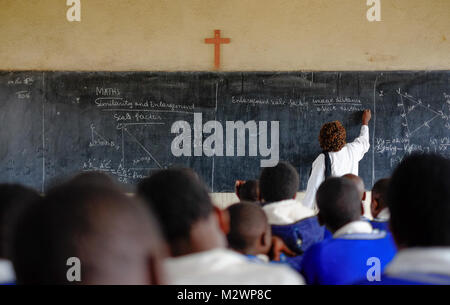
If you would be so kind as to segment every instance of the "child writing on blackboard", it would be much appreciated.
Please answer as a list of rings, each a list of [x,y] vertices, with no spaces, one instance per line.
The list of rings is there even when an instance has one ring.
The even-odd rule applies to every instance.
[[[323,152],[315,160],[312,165],[312,170],[308,182],[305,196],[303,200],[303,205],[310,208],[316,208],[315,197],[317,190],[322,182],[330,176],[341,176],[350,173],[358,176],[359,162],[370,148],[369,137],[369,131],[368,124],[371,118],[371,110],[364,110],[362,117],[362,125],[360,135],[351,143],[346,143],[346,131],[342,124],[338,121],[329,122],[323,125],[320,131],[319,138],[319,142]]]

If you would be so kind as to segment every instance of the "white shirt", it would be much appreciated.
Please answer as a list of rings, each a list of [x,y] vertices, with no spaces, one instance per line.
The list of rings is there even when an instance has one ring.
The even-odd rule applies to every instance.
[[[365,153],[369,150],[370,146],[369,139],[369,129],[367,125],[363,125],[361,128],[360,135],[351,143],[347,143],[339,152],[329,152],[329,156],[331,161],[331,176],[342,176],[350,173],[358,176],[359,166],[359,161],[363,158]],[[315,160],[312,165],[312,170],[308,182],[305,196],[303,200],[303,205],[312,209],[315,209],[315,198],[317,190],[322,182],[325,180],[325,158],[324,154],[320,154]]]
[[[428,248],[410,248],[399,251],[391,262],[386,266],[385,273],[394,277],[427,282],[427,274],[436,274],[450,276],[450,247],[430,247]],[[410,277],[415,274],[415,278]]]
[[[385,208],[383,209],[382,209],[374,220],[377,221],[382,222],[389,221],[390,217],[390,213],[389,208]]]
[[[10,283],[15,281],[15,274],[12,263],[8,260],[2,259],[0,259],[0,284],[5,283]]]
[[[304,280],[300,275],[287,266],[276,264],[255,263],[243,255],[228,249],[217,248],[212,250],[167,259],[165,263],[168,279],[170,284],[181,285],[304,285]]]
[[[295,223],[301,220],[315,215],[314,211],[306,207],[299,202],[293,199],[288,199],[290,200],[285,200],[268,204],[263,206],[263,209],[267,216],[270,225],[285,225]]]
[[[373,229],[370,223],[366,221],[353,221],[343,226],[339,229],[333,234],[333,238],[337,238],[340,237],[344,235],[353,234],[369,234],[373,232]]]

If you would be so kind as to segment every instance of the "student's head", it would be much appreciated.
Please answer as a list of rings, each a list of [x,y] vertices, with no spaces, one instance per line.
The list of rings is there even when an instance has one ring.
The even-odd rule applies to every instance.
[[[323,151],[334,152],[340,151],[344,147],[346,143],[346,131],[343,125],[338,121],[333,121],[331,122],[325,123],[322,127],[320,131],[319,138],[319,142],[321,147]]]
[[[34,202],[40,199],[40,194],[36,191],[18,184],[0,184],[0,258],[10,258],[9,251],[14,226],[17,219],[21,212]]]
[[[388,190],[387,203],[391,214],[390,219],[390,226],[398,247],[402,248],[415,247],[450,247],[450,160],[441,156],[430,154],[413,154],[403,160],[395,170],[390,180]]]
[[[333,233],[343,226],[353,221],[359,220],[361,215],[361,201],[360,194],[355,184],[347,178],[333,178],[326,179],[320,186],[316,195],[316,199],[319,210],[318,218],[320,223],[326,226]]]
[[[275,202],[295,198],[299,187],[299,176],[295,168],[287,162],[279,162],[275,167],[267,167],[262,170],[259,181],[260,193],[260,198],[266,202]]]
[[[164,253],[154,221],[143,204],[117,190],[107,187],[64,184],[48,192],[47,196],[31,206],[23,213],[18,221],[12,247],[12,259],[17,278],[18,284],[160,284],[162,280],[161,263]],[[76,280],[79,274],[82,282],[70,281],[74,276]],[[80,259],[74,261],[68,258]]]
[[[138,193],[151,208],[160,222],[163,234],[169,246],[172,256],[178,256],[196,252],[204,251],[219,247],[226,247],[226,242],[225,237],[221,229],[216,212],[219,213],[213,206],[207,188],[191,170],[173,168],[172,169],[162,170],[155,173],[149,177],[142,180],[139,184],[137,189]]]
[[[351,181],[355,184],[357,188],[360,195],[362,214],[364,211],[364,207],[363,202],[365,201],[366,197],[365,187],[364,182],[359,176],[352,174],[347,174],[343,176],[342,177]]]
[[[227,209],[230,217],[230,230],[227,236],[229,247],[241,253],[249,255],[267,254],[269,252],[271,245],[271,229],[269,225],[267,217],[262,208],[255,203],[245,202],[230,205]]]
[[[246,201],[255,202],[259,201],[259,184],[257,180],[252,180],[242,181],[238,180],[237,182],[236,180],[236,194],[238,198],[242,201]]]
[[[88,185],[93,185],[111,187],[117,187],[117,181],[112,178],[111,176],[104,172],[98,171],[86,171],[77,174],[73,177],[70,179],[69,183],[73,184]]]
[[[376,218],[381,211],[386,208],[387,208],[387,192],[389,184],[389,180],[388,178],[385,178],[378,180],[374,185],[371,192],[371,213],[374,218]]]

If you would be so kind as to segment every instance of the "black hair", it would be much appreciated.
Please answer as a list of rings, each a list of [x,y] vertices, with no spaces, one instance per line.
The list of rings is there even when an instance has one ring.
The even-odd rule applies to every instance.
[[[274,167],[267,167],[262,170],[259,181],[260,190],[261,198],[268,202],[274,202],[294,198],[298,190],[299,186],[299,175],[296,170],[292,165],[287,162],[280,162]]]
[[[150,222],[144,205],[140,205],[130,197],[117,190],[107,187],[63,184],[47,192],[46,196],[31,205],[19,218],[12,243],[12,259],[18,284],[76,284],[80,282],[69,282],[67,278],[68,269],[67,262],[68,258],[75,257],[79,258],[81,262],[81,282],[88,281],[90,277],[98,277],[104,274],[110,275],[130,266],[136,258],[136,251],[147,246],[146,241],[151,243],[153,230],[147,230],[147,226]],[[109,268],[104,267],[109,263]]]
[[[249,201],[254,202],[259,201],[259,185],[257,180],[248,180],[243,183],[243,184],[239,186],[237,193],[240,200],[245,201]]]
[[[0,257],[10,258],[9,248],[16,221],[19,215],[30,205],[41,198],[38,192],[33,189],[17,184],[0,184]]]
[[[268,220],[266,215],[262,208],[255,203],[247,202],[241,202],[227,207],[230,219],[230,230],[227,236],[229,247],[236,250],[245,252],[245,250],[249,249],[268,227]]]
[[[390,180],[388,191],[388,205],[391,214],[390,221],[391,229],[398,245],[409,247],[417,247],[450,246],[450,160],[442,156],[431,154],[413,154],[403,159],[395,170]]]
[[[105,172],[99,171],[85,171],[80,173],[79,173],[72,177],[72,178],[67,182],[71,184],[88,185],[95,185],[109,187],[118,187],[118,184],[116,180],[111,176]]]
[[[213,211],[213,205],[207,188],[204,184],[192,170],[188,170],[184,168],[170,168],[172,169],[160,170],[149,177],[141,180],[137,187],[137,193],[148,205],[159,221],[162,229],[163,235],[169,243],[180,240],[186,240],[189,238],[192,225],[198,221],[209,217]]]
[[[320,217],[327,227],[333,232],[337,230],[348,223],[359,219],[361,214],[361,198],[357,187],[355,183],[349,179],[340,177],[341,178],[333,177],[324,181],[320,186],[316,195],[316,199],[319,210]]]
[[[377,181],[374,185],[372,189],[372,196],[376,195],[378,198],[378,202],[380,206],[380,208],[384,208],[387,207],[387,195],[390,179],[388,178],[382,178]]]

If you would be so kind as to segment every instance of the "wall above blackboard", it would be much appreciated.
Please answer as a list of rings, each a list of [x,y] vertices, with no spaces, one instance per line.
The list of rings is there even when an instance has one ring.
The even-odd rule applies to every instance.
[[[362,110],[368,108],[372,110],[373,118],[370,124],[371,149],[360,163],[360,173],[368,188],[378,179],[389,175],[405,154],[415,151],[434,152],[450,156],[450,71],[362,72],[254,72],[250,73],[174,72],[0,72],[0,182],[20,182],[45,191],[55,180],[83,170],[99,170],[107,172],[127,184],[132,185],[153,171],[173,166],[185,166],[194,168],[214,192],[233,191],[235,179],[257,179],[262,161],[274,159],[278,147],[279,159],[290,161],[299,171],[301,178],[301,190],[305,189],[312,161],[320,152],[318,133],[322,124],[331,120],[340,120],[347,129],[348,142],[358,135]],[[246,128],[244,135],[245,147],[239,146],[239,137],[232,142],[228,128],[232,124]],[[179,136],[185,131],[191,138]],[[183,150],[188,139],[190,147]]]

